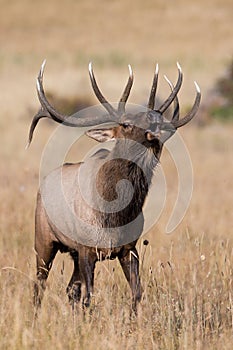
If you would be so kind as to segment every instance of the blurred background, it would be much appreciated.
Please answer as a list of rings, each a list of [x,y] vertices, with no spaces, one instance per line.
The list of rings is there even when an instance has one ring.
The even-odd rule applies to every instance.
[[[147,236],[152,246],[147,264],[157,271],[168,258],[177,268],[179,280],[190,277],[189,271],[201,271],[200,280],[184,284],[187,291],[193,292],[191,285],[205,282],[204,293],[211,293],[216,282],[205,279],[209,271],[215,271],[215,262],[228,269],[228,277],[232,279],[232,228],[233,216],[232,209],[233,167],[232,162],[233,136],[233,0],[143,0],[101,0],[97,1],[83,0],[52,0],[48,1],[12,0],[0,0],[0,126],[1,144],[0,181],[1,185],[0,200],[0,269],[11,266],[33,279],[35,274],[34,231],[34,212],[41,155],[48,139],[56,126],[43,119],[37,127],[31,147],[25,151],[30,123],[39,106],[36,91],[36,78],[42,62],[47,59],[44,81],[45,89],[52,103],[63,112],[71,113],[79,108],[97,103],[90,85],[88,73],[88,63],[92,61],[99,85],[107,99],[114,102],[118,100],[128,76],[127,64],[131,64],[134,71],[135,79],[129,102],[139,104],[147,103],[156,61],[160,65],[159,97],[164,99],[170,91],[163,78],[164,73],[175,83],[177,76],[176,61],[182,65],[184,80],[179,96],[183,115],[192,104],[195,96],[194,79],[199,83],[202,93],[202,104],[199,114],[189,126],[183,128],[181,132],[191,156],[194,174],[194,188],[189,210],[181,224],[172,235],[165,235],[165,227],[176,198],[178,180],[175,167],[168,153],[164,151],[161,161],[167,182],[167,203],[160,221]],[[3,327],[1,333],[10,341],[1,345],[11,344],[11,348],[26,348],[33,336],[30,330],[22,339],[22,327],[15,317],[15,312],[23,315],[22,326],[31,316],[28,301],[30,293],[26,293],[26,300],[21,292],[23,310],[19,301],[18,286],[23,290],[24,284],[18,274],[1,270],[0,281],[3,287],[0,291],[9,290],[1,295],[4,305],[0,311],[0,318],[3,326],[9,323],[9,327]],[[229,303],[230,287],[218,275],[224,296],[217,294],[213,300],[222,300],[224,307],[218,311],[225,329],[233,323],[233,311],[230,307],[232,318],[224,316]],[[83,150],[75,148],[71,160],[78,160]],[[99,281],[105,282],[105,275],[99,271]],[[51,336],[52,344],[57,347],[56,337]],[[216,330],[219,326],[217,320],[212,327]],[[60,281],[60,266],[56,272]],[[118,342],[112,332],[112,341]],[[165,317],[160,329],[164,330]],[[201,303],[205,300],[197,293]],[[15,302],[12,310],[11,303],[14,298]],[[56,286],[57,280],[50,279]],[[198,335],[204,338],[204,331]],[[66,297],[62,294],[61,301]]]
[[[91,60],[104,90],[110,99],[117,100],[127,76],[127,64],[131,64],[135,72],[135,84],[131,98],[132,102],[139,103],[147,98],[155,63],[159,62],[162,76],[166,73],[173,81],[177,75],[176,62],[180,62],[184,72],[185,79],[182,94],[185,103],[191,103],[193,95],[193,80],[197,80],[201,87],[204,100],[208,90],[213,88],[216,82],[226,71],[232,60],[232,6],[232,1],[228,0],[187,1],[183,0],[174,1],[170,0],[120,1],[111,1],[101,0],[97,2],[88,0],[48,1],[43,0],[34,2],[28,0],[16,1],[6,1],[0,0],[1,8],[0,21],[1,25],[0,38],[1,110],[5,113],[11,109],[17,108],[17,116],[25,112],[27,106],[37,106],[35,90],[35,78],[43,60],[47,58],[46,85],[56,93],[64,95],[85,95],[92,98],[87,69],[88,64]]]

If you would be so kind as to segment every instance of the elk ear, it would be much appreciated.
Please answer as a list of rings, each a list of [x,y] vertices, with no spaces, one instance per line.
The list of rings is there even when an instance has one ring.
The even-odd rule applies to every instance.
[[[94,139],[99,142],[104,142],[108,141],[115,140],[115,135],[113,127],[108,129],[94,129],[88,130],[85,134],[90,137]]]

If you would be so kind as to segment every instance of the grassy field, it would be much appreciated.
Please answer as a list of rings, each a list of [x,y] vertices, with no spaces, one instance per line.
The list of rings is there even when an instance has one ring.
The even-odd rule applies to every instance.
[[[44,58],[48,60],[45,79],[46,88],[62,96],[78,96],[90,98],[96,104],[88,81],[87,64],[92,60],[102,88],[109,99],[117,100],[127,76],[127,64],[131,63],[135,72],[135,83],[130,101],[134,103],[142,103],[147,100],[155,62],[160,62],[161,76],[166,73],[172,80],[176,78],[176,60],[181,63],[185,76],[181,97],[183,111],[192,103],[194,96],[193,80],[197,80],[202,88],[203,100],[218,77],[224,73],[226,65],[232,58],[233,49],[232,34],[232,0],[165,1],[161,0],[127,1],[49,1],[31,2],[27,0],[15,1],[0,0],[0,130],[2,139],[0,170],[1,189],[0,196],[0,349],[7,349],[159,349],[232,349],[233,339],[233,273],[232,204],[233,172],[232,156],[233,142],[233,125],[229,123],[224,125],[215,122],[202,128],[192,126],[184,128],[181,132],[191,156],[194,174],[194,189],[189,209],[183,221],[171,235],[165,234],[167,219],[175,200],[177,191],[177,173],[168,152],[164,152],[161,161],[167,182],[167,201],[162,215],[156,226],[145,236],[150,242],[146,249],[140,240],[138,246],[141,259],[141,276],[144,292],[137,318],[130,318],[130,292],[117,261],[101,263],[97,265],[95,289],[91,315],[81,313],[73,316],[65,294],[72,268],[71,258],[60,254],[56,259],[48,281],[48,286],[38,320],[34,323],[34,312],[32,302],[32,290],[35,273],[34,232],[34,213],[41,154],[55,126],[42,121],[35,133],[35,138],[29,150],[25,151],[30,121],[38,106],[35,90],[35,77]],[[168,89],[160,79],[160,96],[166,96]],[[83,150],[75,149],[79,160]]]

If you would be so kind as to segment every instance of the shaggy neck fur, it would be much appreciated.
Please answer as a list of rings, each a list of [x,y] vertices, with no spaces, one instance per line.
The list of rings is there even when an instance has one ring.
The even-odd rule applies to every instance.
[[[121,139],[116,142],[115,148],[108,154],[103,165],[100,169],[98,174],[96,183],[98,192],[102,199],[109,203],[113,201],[118,201],[119,205],[119,210],[115,210],[112,212],[102,213],[102,221],[105,227],[110,223],[119,226],[125,225],[133,220],[142,212],[142,208],[150,186],[154,169],[158,163],[162,148],[161,144],[155,144],[155,148],[148,148],[136,142],[129,140]]]

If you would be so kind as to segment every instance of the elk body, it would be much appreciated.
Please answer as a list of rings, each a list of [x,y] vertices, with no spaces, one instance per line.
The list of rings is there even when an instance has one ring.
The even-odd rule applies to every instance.
[[[159,161],[164,142],[175,133],[176,129],[188,123],[194,116],[198,109],[201,97],[199,88],[195,82],[197,92],[194,104],[190,112],[183,118],[179,120],[179,104],[177,96],[182,83],[182,71],[178,64],[178,79],[175,87],[168,81],[172,92],[159,109],[154,109],[158,75],[158,64],[156,68],[148,104],[146,111],[134,113],[126,113],[125,107],[133,82],[133,73],[129,65],[129,78],[119,103],[117,110],[105,99],[97,85],[91,64],[89,70],[92,86],[96,96],[109,114],[102,116],[91,115],[86,117],[68,116],[61,114],[52,107],[46,98],[43,87],[43,63],[37,81],[37,92],[42,107],[33,119],[29,135],[29,144],[32,139],[34,129],[41,118],[48,117],[59,123],[74,127],[99,125],[108,122],[114,122],[115,126],[108,128],[102,128],[90,129],[86,135],[100,142],[114,140],[115,144],[111,151],[102,149],[98,151],[83,163],[71,164],[66,164],[50,173],[42,182],[38,193],[35,220],[35,248],[37,255],[37,281],[34,288],[34,300],[36,305],[40,306],[48,275],[57,252],[69,252],[74,261],[74,270],[67,288],[68,297],[73,306],[81,300],[81,285],[84,290],[82,301],[83,306],[89,306],[93,291],[95,262],[108,258],[113,259],[118,258],[132,292],[132,308],[136,311],[137,304],[141,298],[142,291],[139,274],[139,258],[136,248],[136,243],[143,230],[144,219],[142,210],[144,202],[149,190],[154,169]],[[163,114],[173,102],[174,111],[170,121],[165,120]]]

